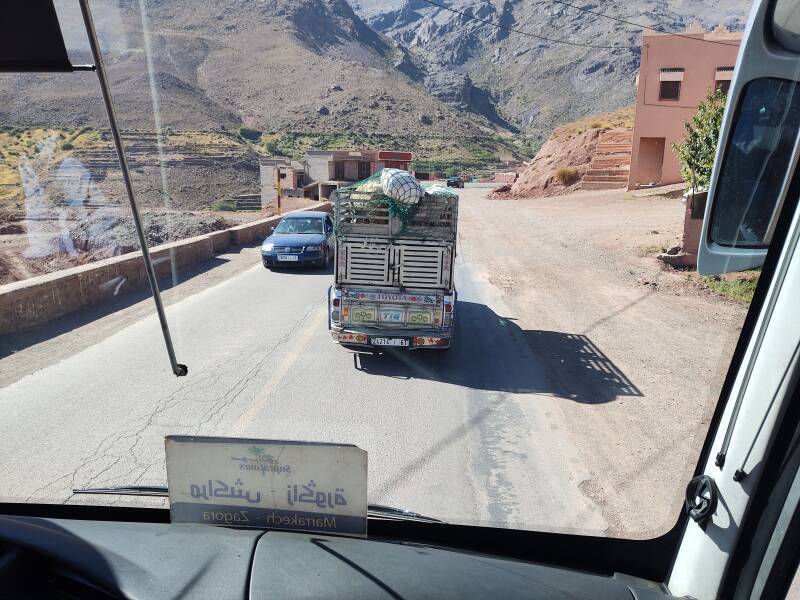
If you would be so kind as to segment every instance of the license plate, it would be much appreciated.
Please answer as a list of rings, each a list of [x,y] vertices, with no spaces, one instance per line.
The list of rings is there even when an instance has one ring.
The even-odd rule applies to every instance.
[[[402,338],[381,338],[377,337],[375,338],[371,338],[370,341],[373,345],[380,346],[398,346],[405,347],[409,346],[409,340]]]
[[[350,321],[353,323],[372,322],[376,321],[377,311],[375,307],[353,307],[350,311]]]
[[[297,262],[298,260],[298,256],[294,255],[278,255],[277,257],[278,261],[283,262]]]
[[[403,314],[401,310],[394,309],[390,309],[382,308],[380,311],[380,318],[381,322],[388,323],[392,323],[401,324]]]
[[[430,325],[432,322],[432,313],[429,311],[410,311],[408,315],[408,324],[421,325]]]

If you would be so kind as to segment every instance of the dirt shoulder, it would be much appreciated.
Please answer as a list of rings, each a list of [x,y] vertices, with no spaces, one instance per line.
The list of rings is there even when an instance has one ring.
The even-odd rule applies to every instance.
[[[557,396],[565,400],[559,407],[592,477],[580,483],[581,492],[598,504],[610,525],[608,535],[648,537],[668,531],[678,514],[685,484],[693,471],[747,307],[687,283],[685,273],[664,271],[656,259],[643,254],[642,248],[678,242],[684,210],[680,200],[660,197],[638,198],[620,191],[575,193],[565,196],[524,200],[488,200],[484,190],[466,189],[461,195],[460,236],[469,238],[464,258],[504,293],[504,298],[550,377]]]

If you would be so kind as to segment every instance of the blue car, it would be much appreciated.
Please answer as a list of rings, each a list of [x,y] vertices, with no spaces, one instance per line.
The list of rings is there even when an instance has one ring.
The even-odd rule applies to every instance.
[[[289,214],[284,217],[263,242],[261,251],[263,265],[267,268],[286,266],[313,265],[324,268],[328,267],[334,251],[332,239],[333,235],[333,223],[330,215],[324,212],[310,211]]]

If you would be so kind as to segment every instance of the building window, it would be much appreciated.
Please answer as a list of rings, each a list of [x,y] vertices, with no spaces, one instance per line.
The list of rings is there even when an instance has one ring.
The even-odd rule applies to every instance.
[[[730,83],[733,75],[734,67],[720,67],[716,69],[715,84],[715,89],[722,90],[726,95],[728,92],[730,87]]]
[[[345,180],[345,167],[344,162],[338,161],[334,163],[334,180]]]
[[[358,179],[361,180],[366,178],[370,176],[370,162],[359,161],[358,166]]]
[[[296,182],[297,187],[303,187],[304,183],[304,174],[300,173],[297,173],[296,178],[297,184]]]
[[[679,100],[682,80],[684,75],[684,68],[664,68],[660,72],[659,100],[675,101]]]

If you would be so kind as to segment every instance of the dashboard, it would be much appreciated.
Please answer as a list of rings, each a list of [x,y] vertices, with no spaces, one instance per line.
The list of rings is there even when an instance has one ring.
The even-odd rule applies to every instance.
[[[97,599],[250,598],[254,599],[311,598],[516,598],[622,600],[669,600],[661,585],[619,575],[605,576],[436,546],[379,539],[361,539],[289,532],[239,529],[201,525],[65,520],[30,517],[0,517],[0,598],[80,598]]]

